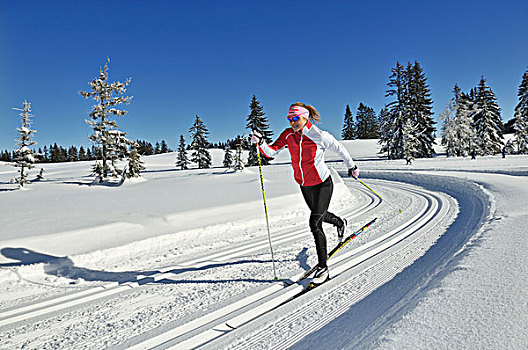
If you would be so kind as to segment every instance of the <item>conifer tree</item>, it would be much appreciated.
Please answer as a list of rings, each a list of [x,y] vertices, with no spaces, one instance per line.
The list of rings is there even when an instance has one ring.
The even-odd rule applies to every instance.
[[[86,153],[86,152],[83,146],[80,146],[78,154],[79,161],[83,161],[87,160]]]
[[[418,132],[416,124],[410,119],[406,119],[404,127],[402,134],[403,144],[403,157],[406,161],[409,166],[415,158],[415,154],[417,154],[420,147],[420,133]]]
[[[357,110],[356,121],[357,119],[356,128],[356,132],[357,138],[362,139],[370,139],[379,138],[379,127],[374,109],[365,105],[361,102]]]
[[[269,130],[269,126],[268,121],[263,110],[263,108],[255,95],[253,95],[250,105],[250,113],[247,118],[246,130],[255,131],[261,134],[266,142],[271,143],[271,139],[273,132]],[[256,147],[251,147],[249,153],[247,166],[251,166],[258,165],[258,160],[256,151]],[[266,157],[261,157],[262,165],[268,165],[271,159],[269,159]]]
[[[36,131],[31,129],[31,103],[24,101],[23,105],[24,105],[23,109],[13,108],[15,110],[21,111],[20,115],[21,117],[21,127],[16,129],[19,133],[19,138],[17,139],[19,148],[13,152],[13,158],[14,166],[20,168],[19,172],[20,176],[15,179],[21,189],[25,184],[29,184],[28,175],[28,170],[34,168],[34,164],[36,161],[35,157],[36,155],[30,147],[31,146],[36,144],[36,142],[32,140],[33,135]]]
[[[238,135],[235,141],[236,150],[233,168],[236,171],[242,170],[244,169],[244,165],[242,157],[243,150],[246,145],[245,144],[245,137]]]
[[[397,62],[396,67],[390,70],[392,73],[389,79],[389,90],[387,90],[386,97],[393,96],[394,100],[387,105],[388,113],[380,123],[383,123],[383,131],[384,135],[381,139],[383,152],[387,152],[390,159],[397,159],[404,158],[405,151],[404,147],[410,143],[403,143],[404,131],[407,125],[411,125],[412,129],[416,130],[419,147],[414,150],[414,157],[431,157],[434,152],[433,146],[434,142],[434,133],[435,129],[432,117],[432,101],[430,98],[429,88],[426,82],[426,78],[419,63],[415,61],[414,65],[409,62],[406,68]],[[393,133],[390,135],[386,132],[389,130]],[[392,125],[386,125],[392,122]],[[390,140],[385,138],[390,137]]]
[[[383,142],[382,151],[387,152],[389,159],[402,159],[404,154],[403,143],[403,132],[406,121],[410,117],[409,112],[408,80],[408,76],[404,67],[398,61],[396,67],[391,69],[391,74],[388,85],[389,89],[386,93],[386,97],[394,96],[394,100],[387,105],[388,112],[384,116],[383,125],[386,139],[382,139]]]
[[[455,118],[457,143],[456,151],[456,155],[465,157],[471,154],[476,148],[476,135],[473,126],[473,117],[475,113],[475,106],[473,93],[468,94],[462,93],[458,90],[458,94],[456,100],[456,114]]]
[[[75,146],[71,146],[68,150],[67,155],[67,159],[69,162],[73,162],[78,160],[78,151],[76,147]]]
[[[128,163],[128,169],[127,174],[126,174],[128,178],[137,177],[141,176],[140,175],[141,171],[145,170],[144,163],[145,162],[141,161],[140,156],[138,152],[138,144],[134,143],[131,148],[130,154],[128,158],[129,162]]]
[[[416,125],[417,137],[419,145],[416,151],[416,156],[422,158],[428,158],[434,156],[434,150],[433,145],[435,144],[434,133],[435,131],[432,108],[432,101],[427,79],[419,62],[415,61],[414,65],[408,64],[407,70],[408,90],[407,88],[408,95],[407,99],[409,104],[408,111],[413,124]]]
[[[224,158],[223,163],[224,167],[229,168],[231,168],[233,165],[233,156],[232,154],[229,146],[226,146],[224,152]]]
[[[519,154],[528,154],[528,69],[524,74],[520,85],[518,91],[519,102],[515,109],[515,122],[513,126],[516,140],[517,144],[517,149]]]
[[[162,140],[161,143],[160,148],[161,146],[160,151],[160,153],[165,154],[163,153],[168,153],[169,151],[168,145],[167,144],[165,140]]]
[[[92,128],[94,132],[89,138],[96,144],[99,149],[102,160],[102,165],[97,161],[93,168],[93,172],[102,182],[104,178],[107,178],[109,172],[113,177],[117,177],[120,173],[115,167],[115,161],[124,157],[128,152],[128,148],[133,142],[126,139],[125,133],[118,130],[117,122],[112,118],[125,116],[127,111],[116,108],[118,105],[130,103],[132,97],[124,96],[128,85],[132,79],[128,78],[124,83],[118,81],[112,83],[108,81],[108,66],[111,59],[108,59],[103,69],[100,69],[99,77],[90,82],[91,92],[82,91],[78,93],[86,99],[91,97],[97,102],[89,116],[90,118],[87,122]]]
[[[393,124],[389,110],[386,105],[380,112],[378,119],[379,128],[380,132],[380,139],[378,142],[381,146],[379,153],[381,154],[386,153],[387,155],[387,159],[393,159],[394,148],[392,144],[393,140],[392,135],[393,137]]]
[[[352,140],[357,138],[356,129],[356,125],[352,113],[348,104],[347,105],[345,111],[344,120],[344,124],[342,132],[342,139],[345,140]]]
[[[180,141],[178,149],[176,165],[178,167],[182,170],[188,169],[189,161],[187,157],[186,146],[185,140],[183,135],[180,135]]]
[[[446,153],[447,157],[456,156],[457,152],[457,146],[458,142],[457,135],[457,128],[455,116],[456,110],[456,104],[455,99],[451,99],[444,110],[441,114],[439,118],[442,123],[441,145],[445,146]]]
[[[496,101],[496,97],[490,87],[486,85],[486,79],[482,76],[476,92],[476,98],[475,102],[476,108],[476,112],[473,118],[473,126],[475,130],[477,145],[477,153],[481,155],[493,155],[501,152],[503,146],[502,137],[503,127],[500,114],[500,109]]]
[[[199,169],[210,168],[211,164],[211,156],[208,150],[209,144],[207,140],[207,136],[209,133],[205,125],[197,114],[195,121],[193,125],[189,131],[191,134],[191,148],[193,152],[191,156],[191,161],[197,164]]]

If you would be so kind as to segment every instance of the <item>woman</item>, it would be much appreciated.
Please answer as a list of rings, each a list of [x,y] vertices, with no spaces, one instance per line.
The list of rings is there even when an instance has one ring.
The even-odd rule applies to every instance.
[[[327,242],[322,226],[323,222],[330,223],[337,228],[339,239],[343,237],[347,224],[345,220],[328,211],[333,189],[333,184],[329,170],[324,161],[324,152],[331,149],[342,157],[348,169],[348,175],[357,179],[359,174],[357,167],[346,149],[329,133],[321,130],[313,124],[321,119],[319,112],[312,106],[299,102],[291,105],[287,116],[291,128],[285,129],[274,143],[268,145],[260,134],[254,131],[250,134],[252,142],[258,144],[260,152],[270,158],[275,156],[287,145],[291,156],[295,180],[299,184],[304,198],[311,212],[309,222],[310,228],[315,240],[318,259],[318,265],[312,282],[316,284],[325,282],[329,276],[327,264]]]

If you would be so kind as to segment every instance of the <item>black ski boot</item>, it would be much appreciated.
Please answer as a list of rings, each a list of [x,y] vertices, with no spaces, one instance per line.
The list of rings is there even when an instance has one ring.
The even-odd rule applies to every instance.
[[[343,220],[343,224],[341,227],[337,227],[337,231],[338,237],[339,242],[342,242],[344,238],[345,231],[346,231],[347,224],[347,220],[345,219],[341,219]]]

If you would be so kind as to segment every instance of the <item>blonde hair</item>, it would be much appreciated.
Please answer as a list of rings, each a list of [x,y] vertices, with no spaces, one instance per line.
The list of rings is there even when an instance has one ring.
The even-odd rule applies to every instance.
[[[315,107],[311,105],[307,105],[301,102],[298,102],[294,103],[289,107],[294,106],[298,106],[306,108],[309,112],[309,119],[313,122],[319,122],[321,121],[321,117],[319,113],[315,108]]]

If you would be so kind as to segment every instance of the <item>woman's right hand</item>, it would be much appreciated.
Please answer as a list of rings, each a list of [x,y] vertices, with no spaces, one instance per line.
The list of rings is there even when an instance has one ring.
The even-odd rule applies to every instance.
[[[261,134],[254,130],[253,129],[250,133],[250,139],[252,143],[259,145],[261,145],[263,141],[263,138]]]
[[[358,166],[354,166],[354,168],[350,168],[348,171],[348,175],[349,177],[353,177],[356,180],[358,180],[359,175],[359,171],[357,167]]]

